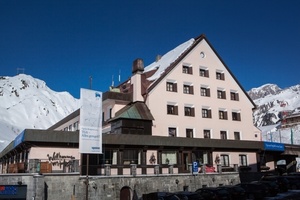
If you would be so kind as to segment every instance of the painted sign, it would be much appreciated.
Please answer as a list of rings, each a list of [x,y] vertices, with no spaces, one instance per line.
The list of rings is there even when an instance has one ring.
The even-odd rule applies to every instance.
[[[81,89],[80,92],[81,107],[80,108],[80,123],[79,152],[82,153],[97,154],[102,153],[102,92],[91,90],[85,89]]]
[[[285,147],[284,144],[280,143],[270,142],[264,142],[264,150],[277,151],[285,151]]]

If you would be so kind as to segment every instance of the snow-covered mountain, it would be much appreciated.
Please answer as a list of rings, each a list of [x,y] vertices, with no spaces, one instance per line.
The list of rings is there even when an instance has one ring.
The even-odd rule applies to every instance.
[[[280,120],[281,114],[283,111],[287,113],[292,114],[299,113],[300,107],[300,85],[291,86],[291,87],[284,89],[279,88],[276,84],[267,84],[257,88],[251,89],[248,93],[249,95],[257,106],[257,108],[254,112],[254,125],[258,127],[263,126],[271,125],[275,124]]]
[[[43,81],[24,74],[20,74],[14,77],[0,76],[0,152],[23,130],[26,128],[33,129],[46,129],[66,116],[79,108],[79,100],[70,95],[68,92],[56,92],[47,87],[46,83]]]

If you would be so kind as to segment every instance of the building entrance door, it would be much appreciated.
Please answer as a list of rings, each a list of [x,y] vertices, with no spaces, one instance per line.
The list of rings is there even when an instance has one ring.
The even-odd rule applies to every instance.
[[[191,157],[191,152],[185,151],[183,151],[182,154],[181,158],[182,156],[181,164],[182,162],[182,172],[185,173],[186,173],[190,172],[189,165],[190,164],[192,164],[192,159],[191,161],[192,155]]]

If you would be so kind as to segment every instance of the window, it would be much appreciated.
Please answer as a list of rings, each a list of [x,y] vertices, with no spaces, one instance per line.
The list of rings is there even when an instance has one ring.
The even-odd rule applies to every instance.
[[[186,74],[192,74],[192,67],[183,65],[182,72]]]
[[[242,166],[247,166],[248,165],[247,162],[247,155],[241,154],[239,156],[239,165]]]
[[[177,158],[176,151],[164,151],[161,153],[162,159],[161,164],[177,164]]]
[[[223,72],[216,72],[216,79],[221,80],[225,80],[225,77]]]
[[[113,118],[112,117],[112,108],[110,108],[109,111],[109,119]]]
[[[72,124],[70,125],[69,126],[68,130],[71,131],[72,131]]]
[[[176,134],[177,131],[176,128],[169,127],[168,132],[169,130],[169,136],[172,137],[176,137],[177,132]]]
[[[209,75],[209,71],[207,69],[201,68],[200,67],[199,74],[201,77],[207,77],[208,79]]]
[[[212,131],[206,129],[204,130],[203,131],[204,138],[211,138],[210,132]]]
[[[75,131],[79,129],[79,122],[77,120],[73,125],[73,130]]]
[[[167,105],[167,114],[174,115],[178,115],[178,107],[175,105]]]
[[[238,101],[239,101],[239,96],[237,92],[230,92],[230,96],[231,100]]]
[[[241,121],[241,117],[239,112],[232,112],[232,120],[235,121]]]
[[[193,86],[191,85],[185,85],[187,84],[183,85],[183,93],[186,94],[193,94]]]
[[[177,83],[169,82],[167,82],[166,85],[166,90],[172,92],[177,92]]]
[[[123,153],[123,163],[124,165],[135,164],[140,164],[140,154],[138,150],[134,150],[126,149],[128,150],[124,150]]]
[[[186,137],[189,138],[193,138],[193,129],[186,129]]]
[[[202,118],[211,118],[211,110],[209,109],[203,108],[202,111]]]
[[[229,160],[229,156],[224,154],[221,154],[220,158],[221,164],[221,166],[225,167],[229,167],[230,165]]]
[[[219,119],[222,119],[227,120],[227,111],[221,110],[219,110]]]
[[[240,132],[234,132],[234,139],[236,140],[240,140]]]
[[[220,139],[226,140],[227,138],[227,132],[225,131],[220,131]]]
[[[220,99],[226,99],[226,95],[225,91],[221,90],[217,90],[217,97]]]
[[[104,153],[104,160],[105,164],[109,164],[116,165],[117,163],[117,150],[105,150]]]
[[[195,116],[194,108],[192,107],[184,107],[184,110],[185,116]]]
[[[210,89],[209,88],[201,87],[200,90],[201,96],[204,96],[209,97],[210,95]]]

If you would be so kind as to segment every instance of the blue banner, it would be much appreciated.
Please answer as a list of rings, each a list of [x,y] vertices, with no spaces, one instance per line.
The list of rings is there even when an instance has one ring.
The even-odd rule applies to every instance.
[[[14,143],[14,147],[18,146],[20,144],[24,141],[25,130],[24,130],[15,138]]]
[[[277,151],[285,151],[285,147],[284,144],[280,143],[270,142],[264,142],[264,150]]]

